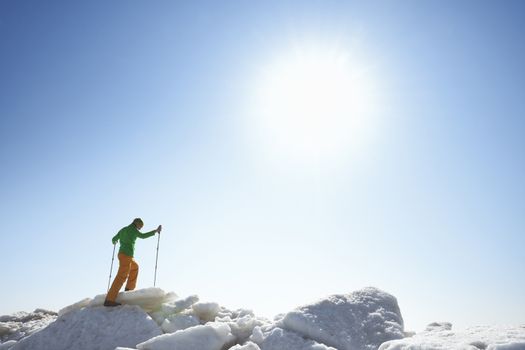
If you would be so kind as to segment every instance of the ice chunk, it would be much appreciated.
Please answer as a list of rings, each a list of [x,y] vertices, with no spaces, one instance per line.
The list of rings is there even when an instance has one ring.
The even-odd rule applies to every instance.
[[[264,334],[261,328],[261,327],[258,326],[254,328],[251,336],[250,339],[251,340],[256,343],[258,344],[262,344],[264,341]]]
[[[261,350],[259,346],[256,344],[252,342],[247,342],[246,344],[242,345],[239,344],[232,347],[228,350]]]
[[[36,309],[35,311],[30,313],[24,312],[20,312],[10,315],[0,316],[0,342],[5,342],[13,340],[17,341],[32,334],[45,327],[56,320],[57,316],[55,312],[42,309]]]
[[[232,333],[236,338],[238,343],[242,343],[246,341],[253,333],[254,328],[258,326],[263,326],[261,325],[267,324],[268,321],[264,319],[258,318],[252,315],[246,315],[235,319],[229,322],[228,323],[231,329]]]
[[[123,304],[133,305],[137,305],[147,312],[151,312],[160,308],[162,304],[171,301],[176,295],[172,293],[166,294],[161,288],[147,288],[143,289],[119,293],[116,301]],[[90,307],[101,306],[104,302],[106,294],[102,294],[96,296],[89,304]]]
[[[192,307],[195,314],[198,318],[204,322],[208,322],[213,321],[219,312],[220,311],[220,307],[218,303],[212,302],[202,303],[204,302],[195,303]]]
[[[80,309],[88,306],[92,300],[91,298],[86,298],[73,304],[63,308],[58,312],[58,316],[62,316],[72,311]]]
[[[306,339],[294,332],[285,330],[277,327],[272,329],[264,335],[259,327],[254,332],[254,336],[250,339],[257,342],[259,346],[262,350],[284,350],[282,349],[291,350],[338,350],[336,349],[309,339]]]
[[[200,323],[199,319],[193,315],[189,314],[175,314],[164,320],[162,324],[162,330],[166,333],[173,333],[179,330],[184,330],[184,329],[199,325]]]
[[[425,331],[444,331],[451,330],[452,328],[452,324],[449,322],[433,322],[426,327]]]
[[[376,350],[384,341],[403,338],[403,320],[395,297],[378,289],[370,287],[345,295],[333,295],[316,303],[300,307],[286,315],[283,320],[284,328],[298,333],[306,337],[342,350],[362,349],[367,350]]]
[[[89,308],[73,311],[62,316],[42,330],[19,341],[11,350],[41,349],[66,350],[70,349],[81,350],[112,350],[119,346],[124,347],[134,347],[139,343],[163,333],[158,326],[140,307],[126,305],[121,307],[111,308],[101,307]]]
[[[191,308],[193,304],[197,303],[199,301],[199,297],[195,295],[193,295],[186,298],[162,304],[161,308],[161,312],[162,312],[167,316],[173,314],[179,313],[187,309]]]
[[[485,326],[473,327],[460,331],[451,331],[451,323],[432,323],[426,330],[411,337],[398,340],[394,340],[383,343],[378,350],[440,350],[444,349],[497,350],[525,350],[525,327]]]
[[[186,350],[190,349],[209,350],[219,350],[229,343],[233,341],[233,336],[228,325],[224,323],[209,323],[206,325],[201,325],[193,327],[170,334],[166,334],[159,336],[137,345],[137,349],[142,350]]]

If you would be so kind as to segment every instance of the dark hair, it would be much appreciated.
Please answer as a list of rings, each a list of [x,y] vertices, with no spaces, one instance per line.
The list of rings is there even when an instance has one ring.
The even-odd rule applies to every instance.
[[[143,226],[144,224],[141,218],[135,218],[132,223],[136,226],[138,225],[142,225]]]

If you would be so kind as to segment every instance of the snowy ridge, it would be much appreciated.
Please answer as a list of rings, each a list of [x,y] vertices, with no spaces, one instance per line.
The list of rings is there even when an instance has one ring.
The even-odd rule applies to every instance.
[[[120,293],[117,300],[123,303],[122,307],[110,308],[101,306],[105,295],[84,299],[60,310],[58,314],[45,310],[0,317],[0,350],[46,349],[111,350],[115,349],[162,350],[388,350],[437,350],[454,349],[483,350],[525,350],[525,327],[478,327],[462,332],[453,332],[451,323],[433,323],[423,332],[407,338],[403,326],[403,319],[395,297],[376,288],[367,288],[348,294],[333,295],[308,305],[301,306],[274,320],[257,317],[251,310],[229,310],[214,302],[200,302],[198,296],[179,297],[174,293],[167,293],[158,288],[150,288]]]

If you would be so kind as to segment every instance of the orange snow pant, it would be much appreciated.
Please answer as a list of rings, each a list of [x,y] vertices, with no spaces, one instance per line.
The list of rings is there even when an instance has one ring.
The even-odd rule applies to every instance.
[[[127,279],[126,290],[134,290],[136,285],[138,274],[139,267],[137,263],[133,258],[122,253],[118,254],[119,263],[119,267],[118,272],[115,278],[107,295],[106,300],[109,301],[115,301],[121,288]]]

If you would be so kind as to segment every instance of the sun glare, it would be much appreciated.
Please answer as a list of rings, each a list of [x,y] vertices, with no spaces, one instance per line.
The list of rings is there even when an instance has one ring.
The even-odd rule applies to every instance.
[[[284,153],[301,158],[333,157],[359,144],[362,140],[370,123],[374,104],[372,79],[367,69],[354,60],[349,54],[342,52],[315,50],[297,50],[292,53],[278,58],[264,67],[257,86],[256,99],[257,123],[263,132],[263,137],[275,152]]]

